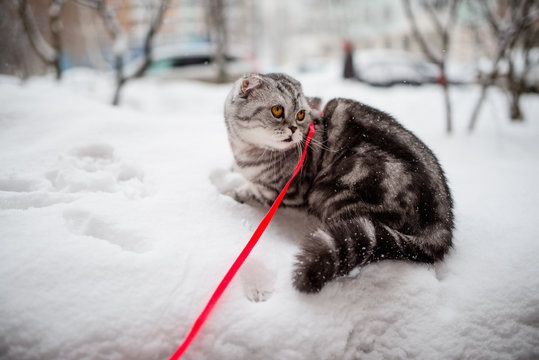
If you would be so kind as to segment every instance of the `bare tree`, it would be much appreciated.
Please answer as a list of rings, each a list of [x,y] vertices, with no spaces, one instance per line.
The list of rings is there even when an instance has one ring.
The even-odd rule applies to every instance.
[[[61,39],[62,23],[60,17],[62,9],[64,4],[64,0],[52,0],[48,9],[49,19],[49,26],[51,37],[51,44],[46,40],[36,23],[32,8],[27,0],[18,0],[18,12],[23,24],[26,33],[30,41],[32,47],[38,55],[46,64],[54,67],[56,72],[56,78],[60,79],[62,74],[61,63],[62,46]]]
[[[127,72],[125,67],[124,60],[127,50],[127,32],[120,26],[116,12],[106,4],[105,0],[74,0],[79,4],[95,9],[103,20],[106,29],[113,40],[114,68],[116,76],[116,86],[112,102],[113,105],[119,105],[121,91],[124,85],[129,81],[143,76],[152,62],[153,50],[153,41],[163,21],[164,14],[169,5],[169,0],[161,0],[155,9],[150,8],[150,18],[149,23],[143,37],[143,51],[142,58],[133,69]]]
[[[426,36],[419,29],[418,24],[411,6],[410,0],[403,0],[404,9],[411,26],[414,39],[416,40],[425,56],[437,66],[440,72],[440,85],[442,86],[446,110],[446,129],[447,133],[452,133],[452,114],[450,97],[449,92],[449,85],[447,79],[446,67],[450,44],[450,34],[454,25],[458,0],[448,0],[448,15],[445,24],[443,22],[431,1],[421,0],[421,5],[426,11],[434,26],[436,33],[439,38],[440,48],[435,50],[432,44],[428,42]]]
[[[480,95],[472,113],[468,129],[471,133],[475,128],[482,105],[486,97],[488,88],[493,85],[499,74],[498,68],[501,61],[506,60],[508,65],[507,82],[507,88],[510,94],[510,117],[515,120],[522,120],[523,116],[519,105],[520,97],[525,87],[525,78],[531,67],[529,52],[533,46],[538,34],[537,25],[539,18],[539,5],[533,0],[508,0],[505,4],[501,16],[497,15],[491,4],[483,0],[481,4],[484,15],[497,41],[496,51],[493,58],[490,72],[482,77]],[[514,61],[512,54],[521,40],[524,59],[524,67],[517,77]]]
[[[532,61],[531,51],[539,41],[539,4],[534,2],[534,9],[529,12],[535,15],[535,19],[530,19],[531,26],[525,31],[521,37],[522,67],[521,72],[510,77],[511,81],[511,86],[510,90],[511,94],[510,113],[511,119],[517,121],[523,121],[524,117],[522,112],[520,109],[520,96],[525,92],[530,90],[528,87],[527,78],[530,74],[533,68],[539,65],[539,63],[536,58]]]
[[[227,36],[224,0],[208,0],[208,15],[207,13],[210,36],[215,47],[214,54],[214,59],[217,66],[217,74],[216,81],[221,83],[227,80],[226,62],[227,42]]]

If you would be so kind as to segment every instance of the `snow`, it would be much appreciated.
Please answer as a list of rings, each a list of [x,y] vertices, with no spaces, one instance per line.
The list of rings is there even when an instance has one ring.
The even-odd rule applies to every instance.
[[[113,84],[107,76],[80,69],[68,72],[60,84],[45,76],[22,83],[11,77],[0,76],[0,359],[166,359],[176,350],[216,287],[266,212],[237,202],[219,193],[238,180],[226,171],[233,162],[222,117],[223,102],[230,86],[147,78],[127,84],[120,108],[109,106]],[[537,227],[539,196],[538,95],[526,95],[522,101],[527,123],[515,125],[508,122],[504,95],[492,89],[474,135],[467,135],[465,128],[479,89],[473,86],[452,88],[456,133],[449,137],[444,134],[442,94],[436,86],[377,89],[338,79],[339,70],[297,75],[307,93],[329,99],[338,95],[357,99],[390,112],[431,146],[445,168],[455,200],[456,227],[454,248],[445,261],[434,266],[395,261],[372,264],[327,285],[318,295],[299,294],[290,283],[294,260],[303,234],[313,230],[309,216],[281,208],[185,355],[185,359],[526,359],[539,358],[539,231]]]

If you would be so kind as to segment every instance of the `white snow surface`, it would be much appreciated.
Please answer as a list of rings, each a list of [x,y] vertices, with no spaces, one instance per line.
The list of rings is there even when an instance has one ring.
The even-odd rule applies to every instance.
[[[59,84],[47,77],[22,82],[10,77],[0,77],[0,359],[167,359],[182,341],[223,276],[250,237],[267,210],[238,203],[218,191],[239,180],[227,171],[233,163],[222,116],[223,103],[230,86],[147,78],[127,84],[120,108],[108,105],[113,89],[107,77],[83,69],[70,71]],[[321,96],[326,100],[339,96],[357,99],[394,115],[434,150],[446,172],[455,201],[456,226],[453,249],[444,261],[433,266],[399,261],[386,261],[369,265],[329,284],[318,294],[302,295],[291,284],[293,265],[304,233],[315,230],[308,215],[281,208],[186,353],[184,359],[535,359],[539,358],[539,103],[537,95],[525,95],[522,102],[527,122],[515,125],[508,122],[505,95],[492,89],[474,135],[467,135],[466,124],[479,91],[477,87],[452,88],[456,131],[450,138],[444,134],[442,93],[436,86],[375,89],[338,79],[338,71],[298,75],[307,94]]]

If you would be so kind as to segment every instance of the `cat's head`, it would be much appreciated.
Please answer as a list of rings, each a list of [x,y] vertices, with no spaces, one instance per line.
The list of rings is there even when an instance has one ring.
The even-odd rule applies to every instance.
[[[311,106],[302,91],[301,84],[296,80],[285,74],[276,73],[274,74],[248,74],[237,80],[225,102],[225,118],[231,139],[235,141],[240,141],[248,145],[271,150],[286,150],[300,144],[304,136],[308,131],[309,125],[317,113]]]

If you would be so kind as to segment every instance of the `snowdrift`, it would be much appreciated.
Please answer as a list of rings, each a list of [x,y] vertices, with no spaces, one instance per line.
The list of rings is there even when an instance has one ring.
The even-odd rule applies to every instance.
[[[238,204],[217,190],[234,180],[226,173],[232,162],[221,111],[229,86],[145,79],[127,86],[121,108],[108,106],[111,87],[100,75],[80,70],[70,72],[60,84],[43,77],[23,83],[9,77],[0,77],[0,359],[167,359],[182,341],[207,300],[264,215],[266,210]],[[442,96],[438,87],[376,89],[338,80],[333,74],[299,75],[306,93],[327,99],[338,96],[354,98],[391,113],[433,148],[447,174],[455,201],[456,227],[454,248],[444,262],[434,266],[392,261],[369,265],[327,285],[318,295],[301,295],[291,285],[292,268],[302,234],[310,230],[311,218],[292,210],[281,209],[185,355],[185,359],[529,359],[539,358],[539,190],[538,96],[525,96],[523,106],[528,122],[517,126],[508,123],[503,95],[493,90],[474,136],[465,134],[466,121],[479,90],[474,87],[454,88],[452,93],[456,120],[456,135],[444,136]]]

